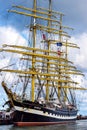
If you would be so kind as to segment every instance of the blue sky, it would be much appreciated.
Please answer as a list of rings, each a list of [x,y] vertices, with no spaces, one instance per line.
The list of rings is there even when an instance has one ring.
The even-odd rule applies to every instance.
[[[64,12],[65,15],[64,20],[65,24],[69,25],[75,28],[76,29],[74,33],[76,34],[77,33],[79,34],[80,32],[80,34],[85,31],[86,33],[87,31],[87,27],[86,29],[87,23],[87,19],[86,14],[87,10],[86,5],[87,1],[85,0],[72,0],[74,1],[66,0],[58,0],[58,1],[56,0],[56,2],[53,0],[53,7],[58,10],[62,12]],[[16,21],[14,19],[16,18],[12,17],[11,13],[10,16],[7,12],[8,9],[11,9],[11,5],[15,4],[19,4],[28,6],[28,5],[30,6],[31,5],[29,0],[26,0],[26,3],[25,0],[13,0],[15,1],[11,0],[7,0],[9,1],[3,0],[1,0],[0,3],[0,14],[1,24],[6,24],[6,21],[3,20],[7,20],[7,16],[8,18],[8,20],[10,24]],[[44,3],[43,0],[39,0],[39,6],[42,1],[44,5],[46,5],[44,4],[48,1],[46,0],[44,0]],[[16,22],[16,24],[17,22],[16,27],[18,23],[19,23],[17,18]],[[34,0],[30,0],[32,1]]]
[[[86,87],[87,83],[87,57],[87,48],[86,50],[87,42],[87,16],[86,18],[87,10],[87,0],[53,0],[53,4],[54,10],[57,10],[64,13],[65,14],[64,19],[64,25],[66,25],[75,28],[75,30],[70,34],[72,34],[72,38],[71,40],[79,45],[81,49],[76,51],[75,54],[76,52],[75,59],[72,54],[72,59],[74,59],[75,63],[79,68],[80,69],[84,71],[85,75],[86,75],[84,80],[85,84]],[[19,15],[15,16],[17,15],[10,13],[10,14],[6,11],[9,9],[11,9],[11,7],[13,4],[24,5],[27,7],[32,5],[31,4],[30,2],[34,0],[0,0],[0,45],[3,45],[1,44],[9,42],[11,43],[15,43],[19,37],[20,41],[21,39],[21,43],[23,42],[24,44],[26,38],[22,37],[24,33],[26,28],[23,26],[25,22],[27,25],[29,18],[26,19],[26,21],[24,16],[20,17]],[[80,111],[81,114],[86,113],[87,113],[87,104],[86,93],[85,93],[81,96],[83,96],[85,100],[83,100],[83,102],[81,106]],[[39,4],[40,6],[42,1],[43,3],[43,5],[46,6],[47,4],[46,5],[47,0],[39,0]]]

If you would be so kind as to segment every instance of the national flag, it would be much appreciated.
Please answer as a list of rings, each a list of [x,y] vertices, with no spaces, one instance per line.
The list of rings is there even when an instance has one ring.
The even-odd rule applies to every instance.
[[[44,33],[42,36],[44,41],[45,39],[46,41],[46,37]]]
[[[58,52],[57,52],[59,56],[61,55],[61,51],[59,49]]]
[[[55,44],[58,44],[56,45],[61,47],[63,45],[61,44],[63,43],[59,42]]]

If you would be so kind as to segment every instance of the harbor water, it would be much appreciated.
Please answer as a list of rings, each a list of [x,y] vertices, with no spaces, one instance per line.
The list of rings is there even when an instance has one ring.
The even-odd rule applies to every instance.
[[[38,126],[40,127],[36,126],[38,127],[33,126],[35,127],[19,127],[11,125],[6,125],[0,126],[0,130],[87,130],[87,120],[79,120],[81,121],[77,121],[74,123],[64,124],[60,125],[56,125],[44,126]]]

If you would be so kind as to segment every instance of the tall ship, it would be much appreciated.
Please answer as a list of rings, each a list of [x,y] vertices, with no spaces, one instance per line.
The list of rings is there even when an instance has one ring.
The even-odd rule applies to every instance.
[[[13,5],[13,6],[9,13],[15,13],[18,15],[24,15],[29,18],[30,23],[27,27],[29,31],[29,36],[28,41],[25,45],[19,44],[21,45],[13,44],[3,44],[2,48],[0,49],[0,53],[10,54],[11,58],[9,65],[0,69],[0,72],[5,74],[9,73],[12,77],[11,78],[12,82],[11,84],[3,78],[2,85],[9,99],[6,103],[9,105],[10,109],[14,110],[14,124],[20,126],[48,125],[62,123],[66,123],[71,122],[76,120],[77,116],[78,109],[76,99],[76,92],[79,90],[86,90],[86,88],[80,87],[78,82],[75,80],[74,76],[85,76],[80,70],[79,71],[72,61],[69,60],[69,53],[71,53],[73,49],[79,49],[77,44],[69,42],[70,37],[68,33],[68,29],[72,31],[72,28],[63,25],[63,18],[64,14],[60,12],[55,11],[52,6],[52,2],[56,2],[51,0],[47,0],[46,8],[43,8],[43,4],[38,6],[41,1],[37,0],[31,0],[33,8],[29,8],[22,5]],[[14,60],[16,64],[12,64]]]

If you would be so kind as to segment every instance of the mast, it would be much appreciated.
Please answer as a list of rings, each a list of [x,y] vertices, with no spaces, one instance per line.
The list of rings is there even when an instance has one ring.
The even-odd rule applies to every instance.
[[[62,45],[62,35],[61,34],[62,32],[61,31],[62,30],[62,17],[64,15],[60,14],[59,41],[61,44]],[[62,88],[62,83],[61,82],[58,82],[58,97],[60,102],[60,96],[61,96],[61,88]],[[61,75],[61,66],[58,66],[59,75],[58,76],[59,79],[61,79],[61,76],[60,76]],[[61,64],[61,60],[59,59],[58,63]],[[61,55],[58,56],[61,57]],[[61,51],[61,50],[60,50]],[[61,52],[60,52],[61,53]]]
[[[51,15],[52,7],[52,0],[49,0],[49,10],[48,15],[49,13],[48,18],[51,19]],[[48,102],[49,98],[49,84],[48,86],[49,82],[47,79],[47,81],[46,94],[46,99]],[[47,66],[47,73],[49,73],[50,64],[49,63],[49,59],[47,59],[47,63],[48,61]],[[49,28],[51,28],[51,21],[48,21],[48,27]],[[50,49],[50,41],[48,41],[47,45],[48,43],[48,52]],[[48,36],[50,34],[48,33]],[[48,30],[49,33],[49,30],[48,28]],[[49,56],[49,51],[48,54]],[[47,76],[47,78],[48,78],[48,77]]]
[[[66,38],[66,43],[65,50],[66,54],[65,52],[65,58],[67,61],[68,57],[67,58],[68,55],[68,51],[67,44],[68,42]],[[67,99],[66,94],[67,96],[67,88],[64,88],[65,92],[64,101],[65,103]],[[65,83],[65,86],[68,86],[68,83]],[[66,80],[68,80],[67,77],[66,75]],[[68,66],[67,62],[66,61],[67,66]],[[65,70],[66,72],[68,71],[66,70]]]
[[[36,18],[34,16],[33,20],[34,24],[33,22],[33,48],[35,48],[36,42]],[[32,87],[31,94],[32,92],[31,97],[33,102],[34,102],[34,98],[35,84],[35,76],[36,75],[32,74],[32,84],[31,82]],[[35,71],[34,67],[35,69],[35,58],[36,57],[32,56],[32,71]],[[34,3],[33,7],[34,5],[33,9],[34,7],[34,15],[36,15],[36,11],[35,11],[37,7],[37,0],[33,0],[33,5]],[[33,54],[35,52],[33,49]]]

